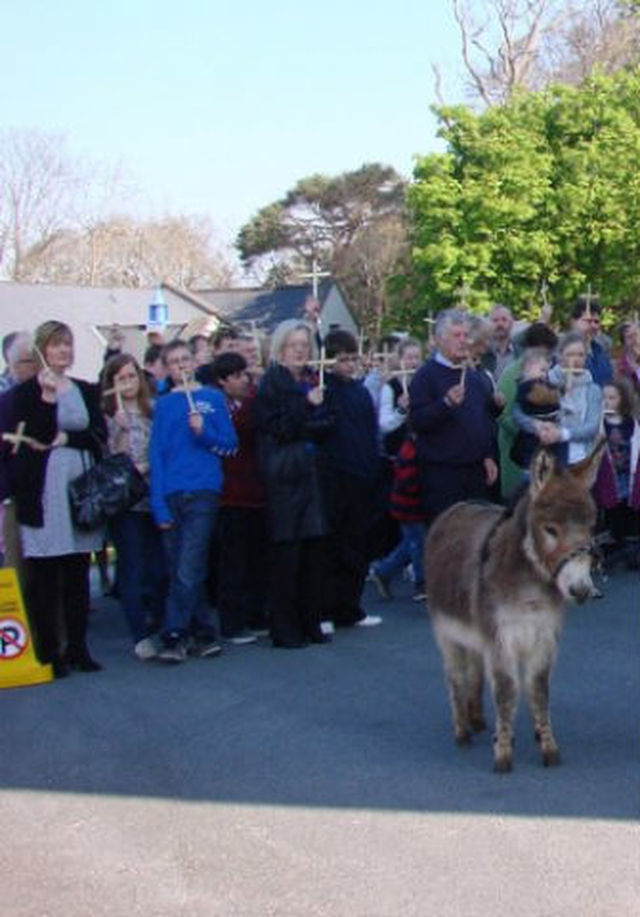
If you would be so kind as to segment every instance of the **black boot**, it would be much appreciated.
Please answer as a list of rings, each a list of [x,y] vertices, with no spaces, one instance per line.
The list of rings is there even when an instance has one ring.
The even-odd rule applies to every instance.
[[[92,658],[86,646],[76,650],[68,649],[65,655],[64,660],[69,668],[75,670],[82,672],[97,672],[102,670],[102,665]]]

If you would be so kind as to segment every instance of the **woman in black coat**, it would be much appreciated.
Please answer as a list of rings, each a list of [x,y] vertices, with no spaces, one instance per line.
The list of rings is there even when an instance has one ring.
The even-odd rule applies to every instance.
[[[275,647],[298,648],[309,642],[317,643],[328,642],[320,627],[323,556],[323,538],[328,531],[319,478],[316,445],[332,430],[332,419],[323,406],[323,393],[308,365],[314,349],[310,329],[303,321],[282,322],[274,333],[271,352],[272,364],[265,373],[255,401],[255,421],[259,436],[259,457],[266,491],[270,546],[270,564],[268,604],[272,642]]]
[[[101,668],[90,655],[86,640],[90,596],[89,581],[91,552],[102,547],[102,533],[78,531],[71,519],[68,496],[68,483],[83,472],[93,458],[99,458],[106,431],[97,386],[71,377],[67,373],[73,362],[73,337],[69,327],[58,321],[47,321],[36,329],[34,343],[45,364],[35,377],[15,387],[12,391],[10,429],[29,437],[9,458],[10,475],[27,574],[27,607],[35,628],[40,662],[52,664],[57,677],[65,676],[68,665],[83,671],[95,671]],[[66,635],[66,654],[60,652],[57,618],[59,606],[63,613]]]

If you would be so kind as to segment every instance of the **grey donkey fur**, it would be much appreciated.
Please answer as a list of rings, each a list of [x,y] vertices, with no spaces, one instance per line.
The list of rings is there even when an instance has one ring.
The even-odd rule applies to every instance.
[[[494,770],[503,773],[512,769],[513,726],[522,686],[526,694],[545,766],[559,764],[560,756],[549,716],[549,677],[556,658],[566,601],[581,602],[596,594],[591,576],[592,553],[591,549],[596,510],[589,491],[595,479],[604,443],[600,442],[589,457],[568,469],[559,467],[550,451],[540,450],[532,460],[530,485],[511,512],[490,504],[458,503],[442,514],[430,528],[426,548],[429,611],[446,673],[457,743],[469,744],[472,733],[486,729],[482,699],[485,671],[491,688],[495,705]]]

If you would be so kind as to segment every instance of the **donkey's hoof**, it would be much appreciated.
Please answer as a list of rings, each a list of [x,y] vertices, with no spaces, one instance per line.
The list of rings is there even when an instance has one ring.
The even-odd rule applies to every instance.
[[[558,749],[550,749],[552,750],[543,751],[543,755],[542,755],[544,767],[555,766],[559,765],[561,761],[560,753]]]
[[[470,731],[468,730],[462,732],[456,733],[456,742],[457,746],[462,748],[469,747],[472,743],[472,736]]]
[[[503,774],[510,773],[513,768],[512,759],[509,757],[503,757],[501,758],[496,758],[494,763],[494,767],[493,769],[495,773]]]
[[[471,728],[474,733],[479,733],[485,731],[487,728],[487,723],[484,717],[480,716],[471,719]]]

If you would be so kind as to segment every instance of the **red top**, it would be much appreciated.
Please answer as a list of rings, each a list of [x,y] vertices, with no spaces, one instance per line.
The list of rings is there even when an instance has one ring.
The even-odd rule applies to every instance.
[[[259,509],[265,506],[265,496],[259,471],[257,453],[257,438],[252,416],[252,408],[256,390],[254,390],[241,402],[227,400],[230,415],[238,437],[239,447],[236,455],[225,458],[223,462],[224,477],[221,498],[221,505]]]

